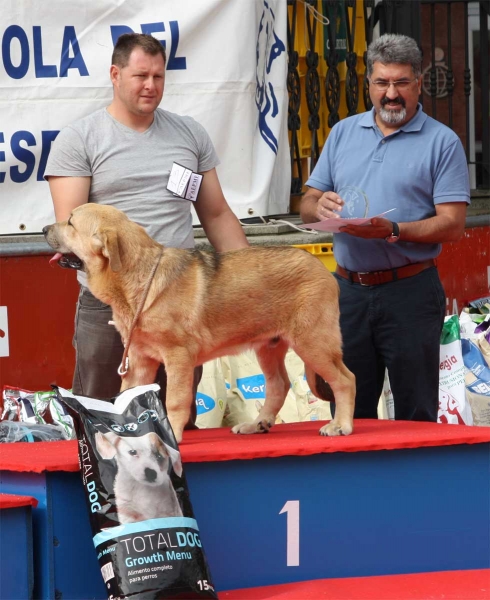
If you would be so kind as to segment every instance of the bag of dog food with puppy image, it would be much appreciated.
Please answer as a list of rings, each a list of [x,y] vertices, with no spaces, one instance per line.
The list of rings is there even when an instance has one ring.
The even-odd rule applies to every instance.
[[[217,598],[202,546],[198,527],[194,517],[177,443],[159,396],[157,384],[130,388],[118,395],[113,403],[74,395],[66,390],[56,387],[58,396],[74,417],[77,434],[80,468],[87,501],[94,543],[108,599]]]

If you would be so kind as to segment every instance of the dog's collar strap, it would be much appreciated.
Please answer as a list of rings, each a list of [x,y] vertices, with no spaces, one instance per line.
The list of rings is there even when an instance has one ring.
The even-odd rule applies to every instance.
[[[145,285],[140,302],[138,306],[129,330],[128,336],[126,341],[123,355],[121,363],[119,366],[117,371],[120,376],[126,375],[129,369],[129,357],[128,355],[132,334],[136,324],[142,311],[148,295],[150,287],[159,264],[164,251],[163,246],[153,267],[149,277]]]

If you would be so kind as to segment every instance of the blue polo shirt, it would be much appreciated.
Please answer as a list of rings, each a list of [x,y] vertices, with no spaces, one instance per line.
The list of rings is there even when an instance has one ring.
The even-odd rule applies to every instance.
[[[399,222],[411,222],[435,216],[435,204],[455,202],[470,202],[469,176],[465,153],[459,138],[452,130],[425,114],[419,103],[416,115],[397,131],[384,137],[375,123],[375,110],[347,118],[336,124],[330,133],[320,157],[306,185],[322,191],[335,191],[348,202],[341,213],[343,217],[371,217],[395,207],[385,218]],[[334,234],[334,254],[338,264],[351,271],[370,271],[394,268],[436,257],[441,252],[441,244],[404,242],[388,243],[384,240],[367,240],[342,233]]]

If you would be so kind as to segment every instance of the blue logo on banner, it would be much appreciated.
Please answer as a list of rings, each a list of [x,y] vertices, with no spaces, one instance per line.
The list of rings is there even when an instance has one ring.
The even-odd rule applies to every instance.
[[[271,119],[275,119],[278,114],[278,104],[270,76],[273,62],[286,50],[284,42],[279,39],[275,31],[275,16],[268,3],[264,0],[264,9],[260,21],[256,47],[256,105],[259,112],[259,127],[261,136],[274,153],[278,153],[278,141],[269,124]]]
[[[240,391],[246,400],[255,399],[261,399],[265,398],[265,378],[263,374],[257,374],[259,375],[249,376],[250,377],[237,378],[237,387]]]
[[[216,405],[215,401],[212,398],[205,394],[198,392],[196,395],[196,399],[197,415],[204,414],[211,411]]]

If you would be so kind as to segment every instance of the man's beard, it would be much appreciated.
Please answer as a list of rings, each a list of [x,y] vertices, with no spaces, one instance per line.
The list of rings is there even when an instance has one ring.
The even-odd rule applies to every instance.
[[[384,108],[384,105],[390,101],[385,97],[381,102],[381,106],[379,110],[379,115],[383,122],[394,125],[398,124],[402,122],[406,119],[406,109],[404,100],[401,98],[397,98],[396,100],[403,108],[400,110],[392,110]]]

